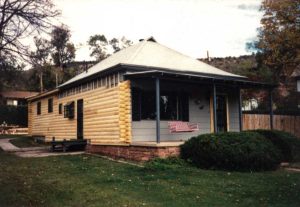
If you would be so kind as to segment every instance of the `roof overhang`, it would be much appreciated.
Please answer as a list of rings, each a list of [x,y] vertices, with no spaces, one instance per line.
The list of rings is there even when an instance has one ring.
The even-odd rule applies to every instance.
[[[137,73],[141,72],[141,73],[145,72],[154,71],[173,74],[181,74],[185,75],[187,74],[191,76],[195,76],[220,79],[242,79],[247,80],[247,77],[241,76],[226,76],[216,75],[204,73],[199,73],[187,71],[179,71],[174,69],[162,68],[148,66],[138,65],[133,65],[120,63],[104,70],[98,72],[79,80],[69,83],[64,83],[57,87],[60,89],[64,89],[69,88],[74,86],[91,80],[95,78],[100,76],[104,76],[115,72],[126,71],[135,72]]]
[[[33,96],[27,98],[27,101],[32,101],[43,98],[49,96],[53,95],[54,94],[58,93],[59,90],[57,89],[55,89],[53,90],[41,93],[37,95]]]
[[[188,81],[205,82],[210,83],[214,82],[220,84],[234,84],[239,86],[242,88],[274,88],[278,85],[268,83],[252,81],[248,80],[247,77],[241,76],[225,76],[209,74],[202,73],[198,73],[187,71],[176,71],[172,69],[152,67],[146,66],[136,65],[122,64],[118,64],[97,73],[92,74],[92,75],[74,82],[67,84],[63,84],[58,87],[58,89],[65,89],[73,87],[79,84],[81,84],[102,76],[108,75],[112,73],[119,72],[125,72],[125,77],[129,78],[133,78],[152,77],[157,76],[165,78]]]
[[[243,89],[255,88],[259,88],[272,89],[277,87],[277,85],[268,83],[252,81],[242,78],[238,78],[214,76],[210,76],[199,74],[191,74],[185,73],[171,72],[152,70],[151,71],[135,72],[128,72],[124,75],[127,79],[146,78],[148,77],[153,78],[158,77],[162,79],[170,80],[187,82],[200,83],[212,84],[214,83],[220,85],[229,85],[237,86]]]

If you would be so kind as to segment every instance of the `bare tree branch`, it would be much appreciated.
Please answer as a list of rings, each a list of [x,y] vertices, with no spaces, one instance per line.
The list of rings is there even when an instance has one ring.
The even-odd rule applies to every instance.
[[[53,0],[0,0],[0,56],[6,55],[10,54],[10,57],[14,57],[15,59],[24,58],[24,56],[28,56],[28,49],[20,40],[29,36],[36,32],[40,33],[49,30],[53,26],[51,21],[61,13],[54,7]],[[2,61],[6,58],[1,58]]]

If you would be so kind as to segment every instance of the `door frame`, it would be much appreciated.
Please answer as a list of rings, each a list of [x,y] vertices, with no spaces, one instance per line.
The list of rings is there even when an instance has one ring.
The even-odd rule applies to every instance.
[[[84,112],[83,107],[84,109],[84,103],[83,99],[78,99],[77,102],[76,110],[77,112],[77,139],[83,139],[84,131]],[[80,106],[81,104],[81,117],[79,115],[80,108],[79,108]],[[79,125],[81,125],[81,133],[80,135]],[[83,102],[80,104],[78,103]],[[81,122],[80,121],[81,118]]]
[[[225,97],[226,111],[226,128],[227,128],[226,132],[229,132],[230,130],[230,120],[229,105],[229,101],[228,94],[224,93],[217,93],[216,96],[221,95]],[[214,118],[213,102],[213,97],[211,94],[210,99],[210,130],[212,134],[214,131],[214,123],[213,123],[214,121],[213,116]]]

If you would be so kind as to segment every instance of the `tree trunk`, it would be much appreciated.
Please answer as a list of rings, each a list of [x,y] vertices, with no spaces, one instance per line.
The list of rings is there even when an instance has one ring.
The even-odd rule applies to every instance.
[[[58,73],[57,68],[55,73],[56,83],[56,87],[58,87]]]
[[[42,93],[44,89],[43,88],[43,73],[41,70],[40,75],[40,92]]]

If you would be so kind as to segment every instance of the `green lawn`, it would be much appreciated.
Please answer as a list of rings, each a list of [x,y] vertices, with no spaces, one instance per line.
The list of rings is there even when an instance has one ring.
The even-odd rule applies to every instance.
[[[25,135],[20,135],[6,134],[0,134],[0,139],[13,138],[25,137]]]
[[[233,173],[218,171],[201,170],[193,167],[176,165],[165,165],[159,169],[143,168],[111,161],[91,155],[50,157],[46,158],[20,158],[0,151],[0,206],[70,206],[74,207],[89,206],[184,206],[190,207],[195,206],[300,206],[300,174],[282,171],[259,173]]]
[[[16,146],[20,148],[33,147],[37,147],[46,146],[46,144],[39,143],[35,142],[33,138],[29,136],[19,136],[14,139],[10,140],[11,143]]]

